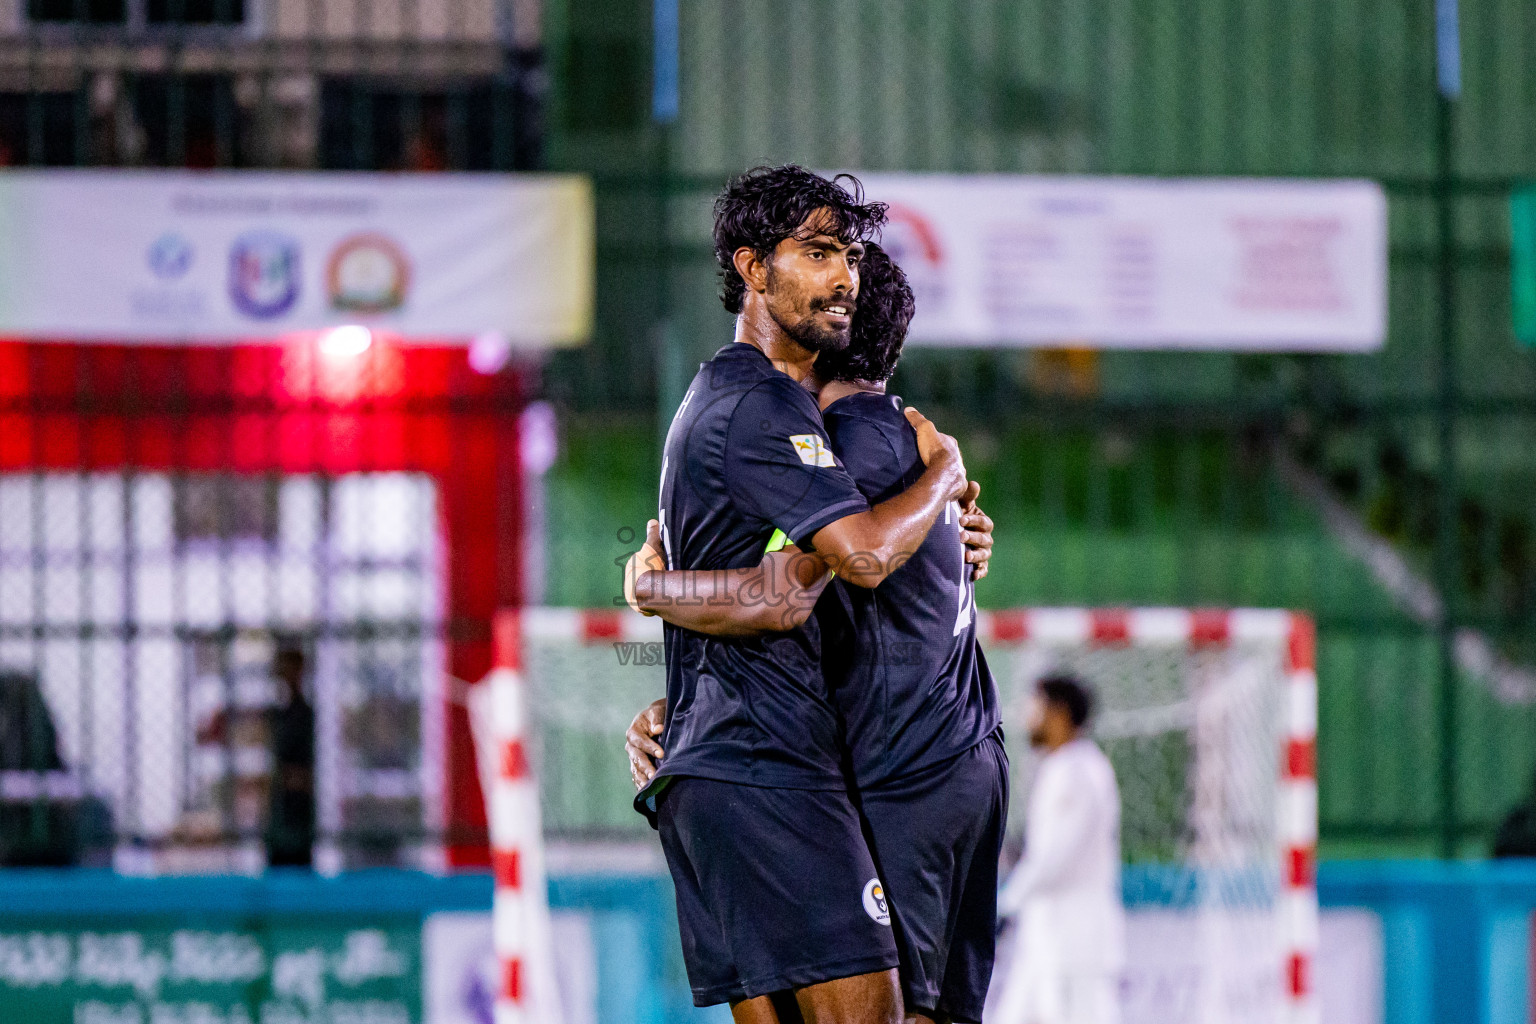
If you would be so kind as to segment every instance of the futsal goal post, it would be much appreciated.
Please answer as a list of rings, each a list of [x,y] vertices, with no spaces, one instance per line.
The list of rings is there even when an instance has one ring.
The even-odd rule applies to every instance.
[[[1036,682],[1047,673],[1066,670],[1088,682],[1099,704],[1091,732],[1115,767],[1122,803],[1123,890],[1127,914],[1127,963],[1121,990],[1126,1024],[1261,1022],[1309,1024],[1317,1019],[1311,974],[1319,922],[1314,879],[1317,805],[1315,772],[1316,686],[1314,626],[1305,615],[1279,610],[1021,608],[978,612],[978,635],[997,680],[1014,777],[1010,832],[1016,850],[1036,760],[1027,744],[1023,710]],[[531,608],[505,614],[497,630],[502,657],[516,664],[525,682],[536,762],[540,767],[544,834],[563,842],[636,833],[622,750],[624,730],[638,709],[665,692],[660,622],[627,611]]]

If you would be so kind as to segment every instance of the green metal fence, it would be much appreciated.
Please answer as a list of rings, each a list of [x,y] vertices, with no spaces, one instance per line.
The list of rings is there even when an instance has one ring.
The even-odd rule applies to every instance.
[[[651,402],[664,423],[693,364],[729,338],[730,324],[714,299],[707,202],[726,176],[754,163],[794,160],[814,167],[920,171],[1369,177],[1384,183],[1390,202],[1390,338],[1379,354],[1347,357],[1122,352],[1065,358],[1026,352],[910,352],[894,387],[960,435],[999,523],[1000,548],[982,603],[1282,604],[1315,611],[1321,628],[1320,817],[1329,851],[1480,852],[1501,816],[1528,792],[1536,751],[1533,601],[1536,597],[1536,358],[1516,345],[1510,326],[1507,195],[1524,174],[1536,176],[1536,135],[1519,128],[1519,113],[1536,103],[1536,7],[1513,0],[1473,0],[1460,5],[1461,93],[1439,90],[1434,1],[1064,0],[680,1],[678,117],[661,124],[647,113],[650,9],[629,2],[551,6],[548,159],[598,176],[600,210],[599,331],[588,350],[561,356],[545,377],[548,390],[578,415],[555,486],[603,525],[554,537],[552,600],[581,604],[609,599],[614,530],[647,515],[654,472]]]
[[[1481,849],[1501,814],[1528,791],[1536,752],[1536,511],[1536,359],[1513,340],[1509,311],[1508,192],[1525,176],[1536,177],[1536,137],[1524,118],[1536,105],[1536,6],[1521,0],[1462,0],[1460,95],[1437,89],[1435,0],[676,0],[678,105],[674,120],[652,116],[655,34],[670,0],[346,0],[118,0],[25,3],[0,29],[0,161],[12,164],[167,165],[465,171],[542,167],[589,172],[598,184],[598,321],[591,345],[550,359],[541,382],[566,424],[548,507],[583,513],[551,516],[549,603],[591,605],[611,600],[618,529],[643,523],[654,497],[656,437],[694,363],[730,337],[708,252],[708,201],[728,175],[754,163],[790,160],[830,169],[1181,175],[1361,176],[1381,180],[1390,196],[1390,338],[1379,354],[1343,357],[1123,352],[1064,357],[1023,351],[909,353],[894,387],[961,437],[1000,528],[996,569],[978,597],[985,603],[1288,605],[1315,611],[1322,631],[1321,815],[1328,848],[1452,852]]]

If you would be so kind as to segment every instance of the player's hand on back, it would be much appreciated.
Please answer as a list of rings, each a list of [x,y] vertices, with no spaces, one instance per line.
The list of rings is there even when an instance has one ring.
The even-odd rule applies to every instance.
[[[624,569],[623,582],[624,596],[630,608],[645,615],[655,615],[653,611],[647,611],[640,606],[635,588],[639,576],[648,571],[665,569],[665,562],[662,552],[662,543],[658,521],[653,519],[648,522],[645,542],[642,547],[631,555]]]
[[[951,436],[941,433],[934,424],[913,407],[907,407],[904,411],[906,418],[914,426],[920,456],[925,466],[932,467],[938,463],[950,470],[954,483],[949,499],[959,498],[968,486],[963,461],[957,441]]]
[[[975,504],[981,490],[978,482],[971,481],[960,498],[961,512],[959,521],[962,540],[966,548],[965,559],[972,567],[972,581],[978,581],[987,575],[993,544],[993,521]]]
[[[658,761],[664,757],[664,751],[655,738],[660,736],[664,729],[666,712],[666,702],[664,698],[655,701],[637,714],[626,733],[625,750],[631,766],[631,776],[637,790],[643,789],[655,775]]]

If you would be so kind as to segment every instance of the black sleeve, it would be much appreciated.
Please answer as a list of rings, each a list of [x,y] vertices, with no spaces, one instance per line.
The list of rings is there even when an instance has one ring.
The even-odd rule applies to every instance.
[[[895,448],[880,424],[861,416],[853,415],[828,415],[825,421],[834,450],[862,493],[871,504],[877,504],[905,489],[903,466]]]
[[[788,377],[774,377],[755,386],[738,403],[727,429],[725,453],[725,484],[731,498],[742,511],[771,523],[797,544],[806,545],[819,529],[844,517],[868,510],[868,502],[833,454],[813,397]]]

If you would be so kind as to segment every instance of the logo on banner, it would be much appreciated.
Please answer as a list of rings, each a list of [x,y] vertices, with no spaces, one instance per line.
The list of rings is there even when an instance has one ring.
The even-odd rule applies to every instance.
[[[920,307],[943,304],[946,299],[945,258],[936,229],[926,216],[911,207],[892,202],[889,207],[881,238],[882,246],[905,273]]]
[[[191,244],[181,235],[171,232],[158,237],[150,246],[147,252],[147,263],[153,274],[162,280],[174,280],[184,275],[190,267],[193,259],[193,250]]]
[[[229,292],[232,303],[243,314],[260,320],[281,316],[293,307],[299,295],[300,252],[298,242],[285,235],[268,231],[254,231],[241,236],[235,241],[230,254]]]
[[[327,263],[326,280],[331,306],[336,310],[361,313],[382,313],[397,309],[404,303],[410,280],[410,264],[399,246],[386,236],[374,233],[364,233],[345,238],[332,253]]]

